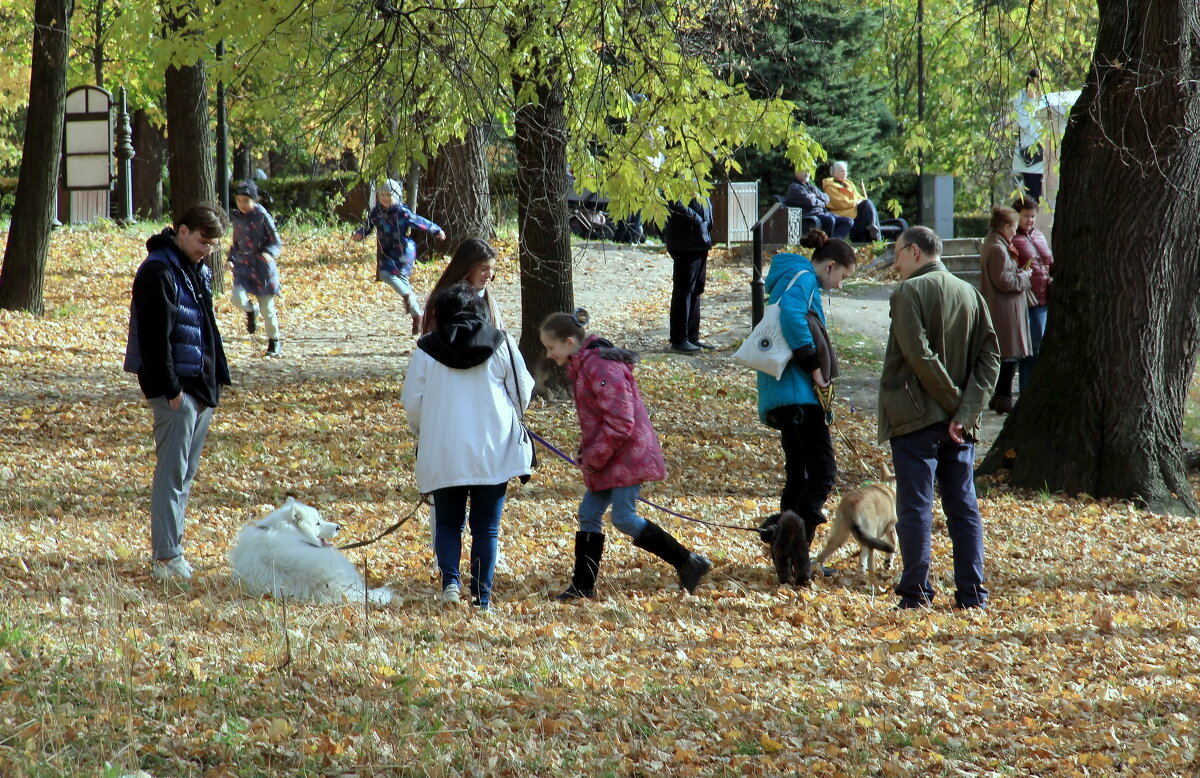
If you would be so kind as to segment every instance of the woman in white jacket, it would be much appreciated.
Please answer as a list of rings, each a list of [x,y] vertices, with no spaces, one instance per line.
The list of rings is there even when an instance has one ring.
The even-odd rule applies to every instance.
[[[471,285],[461,282],[439,293],[430,303],[439,326],[418,341],[405,381],[401,397],[411,427],[418,437],[416,477],[420,492],[434,495],[435,551],[442,579],[442,601],[457,602],[461,593],[459,566],[464,524],[469,524],[472,538],[470,556],[472,602],[484,610],[488,608],[497,551],[498,530],[508,479],[531,474],[532,442],[522,426],[520,417],[529,401],[534,382],[512,337],[486,323],[483,302]]]

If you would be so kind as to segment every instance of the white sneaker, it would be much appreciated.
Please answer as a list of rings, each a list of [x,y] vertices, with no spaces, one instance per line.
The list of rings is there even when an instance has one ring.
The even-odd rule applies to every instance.
[[[177,579],[190,580],[195,572],[184,556],[181,554],[165,562],[156,561],[152,563],[151,570],[152,577],[161,581]]]
[[[442,603],[452,604],[460,602],[461,596],[461,591],[459,583],[451,583],[444,587],[440,598]]]

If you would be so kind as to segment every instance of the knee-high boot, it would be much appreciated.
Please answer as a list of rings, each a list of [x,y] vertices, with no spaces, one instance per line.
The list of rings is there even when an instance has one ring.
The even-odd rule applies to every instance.
[[[573,575],[570,585],[554,598],[560,601],[568,601],[580,598],[593,598],[595,593],[594,589],[604,545],[605,537],[603,533],[577,532],[575,536],[575,558]]]
[[[693,593],[703,577],[711,569],[711,563],[703,556],[689,551],[670,534],[652,522],[648,521],[634,540],[634,545],[659,557],[675,568],[679,576],[680,585],[689,593]]]

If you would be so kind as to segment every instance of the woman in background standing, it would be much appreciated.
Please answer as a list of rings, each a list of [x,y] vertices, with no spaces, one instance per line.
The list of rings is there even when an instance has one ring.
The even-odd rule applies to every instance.
[[[1017,198],[1012,207],[1018,212],[1018,227],[1011,243],[1016,250],[1018,268],[1031,271],[1031,289],[1038,304],[1028,306],[1028,313],[1031,355],[1020,360],[1018,385],[1021,392],[1025,390],[1041,346],[1047,319],[1048,291],[1051,284],[1054,260],[1046,237],[1034,224],[1038,211],[1038,203],[1030,197]]]
[[[1016,264],[1017,254],[1011,242],[1017,230],[1018,216],[1016,211],[1007,207],[993,208],[989,233],[985,239],[980,252],[981,272],[980,288],[988,306],[999,342],[1002,360],[995,390],[988,407],[1001,414],[1013,411],[1012,384],[1018,360],[1031,355],[1026,293],[1030,288],[1030,271],[1021,271]]]

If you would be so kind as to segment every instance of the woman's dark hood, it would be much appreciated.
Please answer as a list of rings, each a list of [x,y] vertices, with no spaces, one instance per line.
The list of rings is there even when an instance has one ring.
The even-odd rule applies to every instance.
[[[504,333],[477,317],[460,315],[445,323],[439,322],[437,329],[418,339],[417,346],[441,364],[454,369],[467,369],[481,364],[488,360],[505,339]]]

